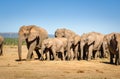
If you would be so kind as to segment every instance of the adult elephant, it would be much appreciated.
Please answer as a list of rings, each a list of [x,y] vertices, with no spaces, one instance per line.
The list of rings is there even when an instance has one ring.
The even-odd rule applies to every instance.
[[[79,35],[76,34],[73,38],[69,38],[68,41],[68,52],[71,52],[69,53],[68,54],[68,58],[69,60],[73,60],[76,59],[74,60],[80,59],[80,39],[81,39]]]
[[[58,37],[60,38],[51,38],[45,39],[42,43],[42,54],[41,52],[43,58],[43,53],[46,53],[44,54],[49,53],[50,53],[50,50],[52,52],[54,60],[58,60],[58,53],[59,51],[62,55],[62,58],[60,59],[65,60],[65,55],[64,54],[67,49],[67,39],[66,38],[62,38]],[[47,55],[48,57],[47,56],[48,60],[50,60],[49,57],[50,59],[49,55]]]
[[[3,49],[4,37],[0,36],[0,56],[4,55],[3,54]]]
[[[71,30],[64,28],[59,28],[61,29],[57,29],[55,32],[55,37],[61,37],[70,38],[71,37],[72,38],[76,35],[75,32],[74,32]]]
[[[104,42],[106,42],[108,49],[110,53],[110,62],[112,65],[114,56],[115,54],[115,63],[116,65],[120,65],[120,33],[112,33],[105,35],[104,40]]]
[[[84,59],[91,60],[91,59],[93,56],[93,52],[99,52],[101,48],[103,41],[103,39],[104,35],[96,32],[91,32],[89,33],[83,34],[81,37],[80,45],[81,49],[81,59]],[[94,54],[96,55],[98,54]],[[95,57],[96,57],[97,56],[95,56]]]
[[[21,57],[22,48],[21,50],[23,40],[25,40],[27,45],[28,50],[27,59],[25,60],[30,60],[32,57],[34,49],[35,50],[38,56],[38,58],[40,58],[40,54],[39,50],[41,47],[42,42],[43,40],[48,38],[48,34],[46,30],[42,28],[35,25],[30,25],[26,26],[21,26],[19,30],[19,34],[18,32],[19,35],[18,40],[18,52],[19,60],[23,59]]]

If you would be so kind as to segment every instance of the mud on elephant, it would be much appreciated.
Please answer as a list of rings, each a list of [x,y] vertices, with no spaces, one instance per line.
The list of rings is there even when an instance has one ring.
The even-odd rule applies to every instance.
[[[3,54],[3,49],[4,37],[0,36],[0,56],[4,55]]]
[[[48,60],[50,60],[50,56],[49,58],[51,50],[53,55],[54,60],[58,60],[58,53],[59,51],[62,55],[62,58],[60,59],[65,60],[65,54],[64,56],[66,49],[67,51],[67,39],[65,38],[47,38],[49,39],[45,39],[42,43],[42,54],[41,52],[43,58],[43,56],[44,52],[46,54],[47,52],[48,56],[47,54],[48,58],[47,56]],[[49,54],[48,55],[48,53],[49,53]]]
[[[30,25],[26,26],[22,26],[20,27],[18,35],[19,35],[18,40],[18,52],[19,60],[23,59],[21,58],[22,48],[21,49],[23,40],[25,40],[27,45],[28,50],[27,59],[25,60],[29,60],[32,59],[33,53],[34,49],[35,50],[38,56],[38,58],[40,58],[40,54],[39,50],[41,47],[42,42],[43,40],[48,38],[48,34],[46,30],[40,27],[33,25]]]

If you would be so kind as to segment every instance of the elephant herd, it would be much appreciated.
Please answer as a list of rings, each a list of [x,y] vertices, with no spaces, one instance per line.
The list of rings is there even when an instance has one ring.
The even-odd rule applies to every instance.
[[[37,53],[38,59],[43,60],[68,60],[66,61],[73,60],[90,60],[98,58],[98,57],[103,58],[109,57],[110,59],[110,63],[113,63],[113,58],[115,58],[115,64],[118,65],[120,64],[120,33],[112,33],[104,35],[100,33],[94,32],[85,33],[81,35],[81,36],[77,34],[71,30],[64,28],[60,28],[55,31],[54,36],[56,37],[52,38],[49,38],[48,36],[48,32],[43,28],[39,27],[35,25],[30,25],[26,26],[21,26],[18,33],[18,55],[20,62],[22,59],[22,43],[24,39],[26,41],[27,49],[28,47],[28,52],[26,60],[31,60],[33,57],[33,51],[35,51]],[[0,51],[0,55],[2,55],[2,48],[3,40],[1,36],[0,39],[0,46],[1,50]]]

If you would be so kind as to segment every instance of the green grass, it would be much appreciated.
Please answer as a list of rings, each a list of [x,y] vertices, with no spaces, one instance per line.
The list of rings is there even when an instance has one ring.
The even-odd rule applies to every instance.
[[[4,45],[18,45],[18,38],[5,38],[4,41]],[[22,43],[25,44],[25,41]]]

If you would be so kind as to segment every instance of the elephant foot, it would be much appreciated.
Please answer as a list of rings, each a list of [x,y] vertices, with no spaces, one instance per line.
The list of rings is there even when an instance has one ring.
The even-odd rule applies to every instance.
[[[120,65],[120,62],[118,61],[114,63],[116,64],[114,65]]]
[[[119,65],[119,63],[115,63],[115,65]]]
[[[110,64],[115,64],[112,62],[110,62]]]
[[[77,58],[75,58],[74,61],[77,61]]]
[[[56,57],[55,61],[61,61],[61,59],[57,58]]]
[[[42,57],[38,58],[43,61],[44,60],[46,60]]]
[[[3,54],[0,54],[0,56],[3,56]]]
[[[87,59],[87,61],[91,61],[91,59]]]

